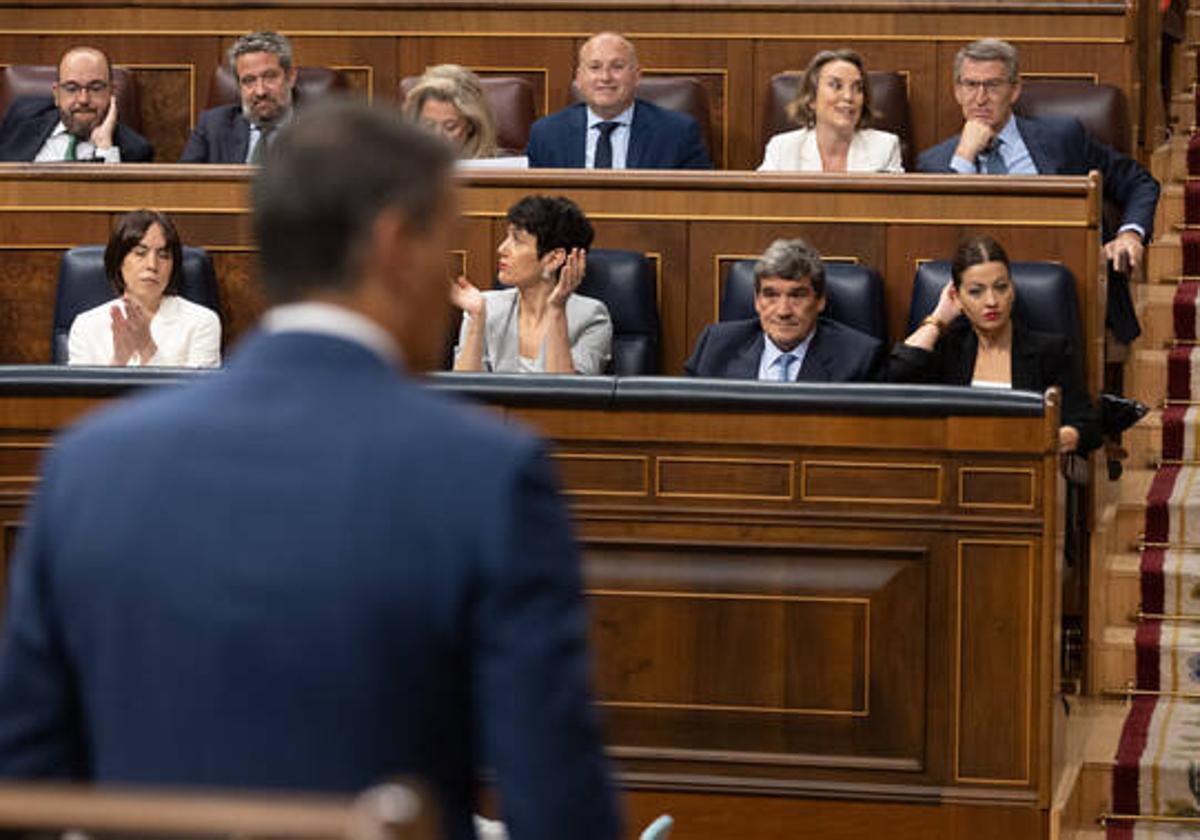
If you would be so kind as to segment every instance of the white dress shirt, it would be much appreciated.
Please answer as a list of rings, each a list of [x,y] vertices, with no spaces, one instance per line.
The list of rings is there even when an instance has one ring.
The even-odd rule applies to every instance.
[[[762,163],[757,171],[778,171],[823,172],[823,164],[817,142],[815,129],[802,128],[773,136],[768,142]],[[899,138],[893,134],[872,129],[863,129],[855,132],[847,155],[847,172],[903,172]]]
[[[631,128],[636,102],[611,120],[607,120],[597,115],[588,107],[587,112],[587,121],[585,163],[586,168],[594,168],[595,155],[600,135],[598,125],[602,122],[616,122],[619,126],[613,130],[610,138],[613,152],[612,169],[626,169],[628,148],[630,139]]]
[[[364,347],[392,366],[400,367],[403,361],[399,346],[388,332],[367,317],[342,306],[324,302],[299,302],[272,307],[263,317],[261,323],[262,329],[268,333],[301,332],[339,338]]]
[[[150,331],[157,349],[153,357],[144,360],[136,353],[129,361],[129,366],[212,368],[220,365],[221,324],[217,314],[211,310],[177,295],[165,295],[150,322]],[[112,366],[115,352],[110,309],[115,305],[124,308],[122,299],[115,299],[79,314],[71,325],[68,341],[68,364],[73,365]]]
[[[63,162],[71,139],[64,123],[60,120],[35,157],[33,162]],[[115,142],[107,149],[101,150],[88,140],[77,140],[75,151],[75,160],[81,161],[102,160],[107,163],[121,163],[120,150]]]
[[[790,351],[785,351],[778,347],[769,336],[764,333],[764,347],[760,360],[758,379],[762,381],[781,381],[781,357],[789,353],[795,359],[791,362],[787,381],[796,381],[799,373],[816,330],[815,326],[807,337]]]

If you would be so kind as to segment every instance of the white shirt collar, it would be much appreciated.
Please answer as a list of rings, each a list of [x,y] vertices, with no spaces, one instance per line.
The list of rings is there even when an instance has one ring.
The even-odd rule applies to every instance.
[[[602,122],[614,122],[627,127],[631,125],[634,111],[636,105],[636,101],[625,110],[610,120],[606,120],[598,115],[589,107],[587,109],[587,127],[589,131]]]
[[[1010,149],[1015,148],[1021,139],[1017,123],[1015,114],[1010,113],[1009,119],[1001,130],[996,135],[1002,144],[1007,144]]]
[[[400,348],[390,334],[369,318],[342,306],[325,302],[306,301],[273,307],[263,315],[261,326],[268,333],[301,332],[335,337],[357,344],[369,350],[390,365],[399,366],[403,363]]]
[[[814,335],[819,327],[819,324],[815,324],[812,330],[802,341],[789,351],[783,350],[763,331],[764,347],[760,363],[760,371],[770,370],[778,358],[788,352],[802,365]]]

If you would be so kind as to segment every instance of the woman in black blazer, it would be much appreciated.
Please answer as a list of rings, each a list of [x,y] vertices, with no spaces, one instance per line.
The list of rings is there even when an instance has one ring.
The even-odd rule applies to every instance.
[[[888,361],[887,379],[898,382],[923,382],[1041,391],[1058,385],[1063,394],[1059,439],[1062,452],[1086,452],[1101,445],[1101,431],[1098,412],[1083,387],[1069,343],[1063,336],[1029,330],[1012,319],[1015,291],[1010,277],[1009,260],[1002,246],[990,236],[971,236],[961,242],[952,261],[952,281],[943,289],[936,308],[904,342],[895,346]]]

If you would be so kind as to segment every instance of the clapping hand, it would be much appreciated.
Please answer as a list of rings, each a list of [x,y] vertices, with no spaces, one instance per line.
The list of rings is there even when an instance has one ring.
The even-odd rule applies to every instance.
[[[115,92],[111,98],[108,110],[104,118],[92,131],[90,139],[97,150],[106,150],[112,147],[118,116],[117,98]]]
[[[157,350],[150,331],[150,317],[136,300],[126,297],[124,301],[124,311],[120,304],[115,304],[110,308],[114,346],[114,365],[126,366],[134,355],[138,353],[143,361],[150,359]]]
[[[582,281],[586,270],[586,253],[584,249],[574,248],[569,253],[559,273],[559,277],[548,299],[548,303],[553,306],[565,307],[567,299],[578,288]]]

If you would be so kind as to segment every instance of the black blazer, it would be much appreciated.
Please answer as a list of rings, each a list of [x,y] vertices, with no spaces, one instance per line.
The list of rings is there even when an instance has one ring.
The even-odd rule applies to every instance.
[[[202,113],[180,159],[181,163],[245,164],[249,148],[250,124],[244,115],[240,103],[211,109]]]
[[[1078,448],[1081,453],[1089,451],[1101,445],[1102,437],[1099,415],[1082,382],[1078,363],[1066,339],[1060,335],[1030,330],[1013,321],[1011,386],[1015,389],[1043,392],[1053,386],[1061,387],[1062,396],[1061,424],[1077,428],[1080,438]],[[931,352],[899,343],[892,349],[884,374],[888,381],[970,386],[972,382],[978,347],[978,337],[969,323],[963,318],[953,324]]]
[[[665,109],[643,100],[637,99],[632,120],[626,165],[626,169],[712,169],[713,165],[704,145],[699,124],[690,116]],[[585,168],[586,162],[587,106],[583,103],[576,103],[563,110],[540,119],[532,126],[527,151],[530,168]]]
[[[1094,168],[1102,173],[1104,197],[1121,211],[1121,224],[1136,224],[1145,230],[1147,242],[1151,238],[1160,188],[1155,178],[1136,161],[1093,138],[1076,119],[1050,118],[1031,119],[1017,116],[1017,128],[1040,175],[1085,175]],[[923,172],[952,172],[950,165],[960,135],[956,135],[922,153],[918,159],[917,170]],[[1116,235],[1115,229],[1105,232],[1106,239]]]
[[[32,162],[60,120],[59,110],[52,97],[26,95],[16,98],[10,105],[0,126],[0,162]],[[113,139],[120,151],[122,162],[152,162],[154,155],[153,147],[145,138],[125,125],[118,122]]]
[[[869,335],[829,319],[820,318],[797,377],[800,382],[856,382],[876,379],[883,353],[883,343]],[[695,377],[739,379],[757,379],[765,338],[758,318],[709,324],[699,337],[695,350],[684,366],[685,374]]]

